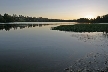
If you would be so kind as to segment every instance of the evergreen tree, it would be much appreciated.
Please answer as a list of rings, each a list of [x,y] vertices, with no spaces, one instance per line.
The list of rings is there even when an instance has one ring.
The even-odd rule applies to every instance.
[[[1,14],[0,15],[0,22],[5,22],[5,20]]]
[[[14,18],[11,16],[5,13],[4,16],[5,21],[8,22],[14,22]]]

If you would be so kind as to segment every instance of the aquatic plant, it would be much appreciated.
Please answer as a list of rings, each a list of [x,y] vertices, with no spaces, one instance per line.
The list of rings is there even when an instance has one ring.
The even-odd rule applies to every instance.
[[[76,24],[74,25],[61,25],[56,27],[52,27],[52,30],[55,30],[66,31],[79,32],[104,32],[108,33],[108,24]]]

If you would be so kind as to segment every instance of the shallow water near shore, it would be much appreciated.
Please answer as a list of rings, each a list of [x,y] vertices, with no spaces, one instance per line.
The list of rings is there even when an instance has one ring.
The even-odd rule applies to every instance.
[[[51,27],[55,27],[60,25],[77,24],[75,23],[63,23],[57,22],[59,23],[15,23],[7,25],[8,24],[1,24],[0,27],[0,72],[64,72],[64,69],[70,66],[76,61],[84,57],[88,54],[93,53],[101,53],[101,54],[106,52],[107,54],[108,48],[108,34],[101,32],[86,33],[70,32],[65,31],[51,30]],[[101,57],[100,60],[102,59]],[[18,25],[15,25],[16,24]]]

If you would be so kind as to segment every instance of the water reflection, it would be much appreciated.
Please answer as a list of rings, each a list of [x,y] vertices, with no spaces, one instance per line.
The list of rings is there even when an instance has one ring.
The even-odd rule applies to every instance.
[[[18,28],[21,29],[28,28],[37,27],[41,27],[51,25],[56,25],[54,24],[0,24],[0,30],[4,30],[8,31],[12,29],[17,30]]]
[[[74,70],[84,69],[82,67],[89,66],[88,69],[93,65],[93,69],[96,65],[102,65],[102,68],[107,66],[104,65],[108,65],[108,64],[105,63],[101,64],[99,63],[101,62],[108,62],[108,60],[106,61],[108,58],[104,58],[105,55],[105,57],[107,56],[107,52],[101,52],[100,54],[96,49],[96,52],[92,53],[89,52],[94,51],[94,48],[98,48],[96,46],[92,46],[85,43],[97,44],[99,46],[103,44],[108,45],[108,34],[100,32],[101,33],[80,33],[72,32],[68,33],[62,32],[53,31],[47,28],[43,29],[44,28],[43,26],[54,25],[52,24],[7,24],[3,25],[0,25],[0,30],[4,30],[8,31],[10,32],[3,32],[1,31],[0,38],[1,42],[0,43],[0,59],[1,57],[0,64],[0,72],[63,72],[63,70],[71,65],[72,65],[74,72],[78,72]],[[14,29],[16,30],[20,29],[23,29],[26,28],[26,30],[21,30],[21,32],[19,34],[20,30],[12,32],[8,30]],[[95,63],[97,62],[92,63],[92,65],[88,65],[86,65],[90,63],[89,61],[94,62],[92,61],[96,61],[100,62],[97,64]],[[34,27],[43,27],[43,28],[40,28],[32,29]],[[94,56],[95,57],[97,56],[96,60],[93,60]],[[103,59],[103,61],[99,61],[97,60]],[[80,58],[84,56],[86,57],[82,58]],[[27,29],[27,28],[31,28],[31,29]],[[82,42],[83,40],[84,42],[84,43]],[[105,47],[106,49],[108,48],[106,47]],[[106,55],[103,54],[105,53]],[[76,40],[77,38],[78,40]],[[79,40],[79,42],[77,41]],[[101,46],[100,48],[102,48]],[[98,53],[96,53],[97,51]],[[84,70],[82,71],[84,72]],[[99,48],[98,49],[99,51]],[[86,55],[87,54],[89,55]],[[99,55],[101,56],[98,56]],[[77,62],[74,62],[75,61]]]

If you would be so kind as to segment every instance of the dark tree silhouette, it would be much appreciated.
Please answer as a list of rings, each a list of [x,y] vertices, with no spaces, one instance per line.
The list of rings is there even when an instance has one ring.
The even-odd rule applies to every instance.
[[[5,22],[14,22],[14,18],[11,16],[5,13],[3,17],[5,20]]]
[[[0,13],[0,22],[5,22],[3,23],[8,22],[75,22],[88,23],[108,23],[108,14],[101,16],[96,16],[98,17],[93,19],[85,18],[81,18],[74,20],[76,19],[72,20],[68,20],[56,19],[51,19],[39,17],[38,18],[34,17],[32,17],[20,15],[17,16],[16,14],[13,14],[13,16],[9,15],[5,13],[3,17]]]
[[[0,15],[0,22],[5,22],[5,20],[1,14]]]

